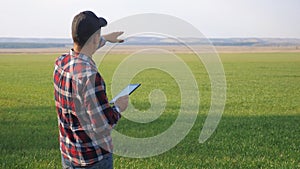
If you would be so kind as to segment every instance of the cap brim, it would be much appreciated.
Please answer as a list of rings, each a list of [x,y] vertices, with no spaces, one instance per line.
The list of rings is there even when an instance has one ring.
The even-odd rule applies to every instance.
[[[105,20],[103,17],[99,17],[100,26],[103,27],[105,27],[107,24],[106,18]]]

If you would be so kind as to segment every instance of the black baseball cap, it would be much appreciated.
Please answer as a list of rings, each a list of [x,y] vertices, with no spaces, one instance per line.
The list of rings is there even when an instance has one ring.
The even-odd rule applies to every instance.
[[[91,11],[84,11],[82,12],[81,12],[74,17],[72,24],[72,35],[73,41],[77,43],[81,46],[83,46],[90,37],[91,36],[102,27],[103,27],[107,25],[107,21],[103,18],[102,17],[98,17]]]

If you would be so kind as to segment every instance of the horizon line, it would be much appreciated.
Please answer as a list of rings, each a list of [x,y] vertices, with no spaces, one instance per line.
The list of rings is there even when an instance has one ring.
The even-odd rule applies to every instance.
[[[300,37],[266,37],[250,36],[231,36],[229,37],[205,37],[203,38],[212,39],[299,39],[300,41]],[[15,38],[22,39],[67,39],[72,39],[71,37],[67,38],[67,37],[35,37],[30,37],[14,36],[0,36],[0,38],[6,38],[11,39]],[[180,38],[198,38],[196,37],[177,37]],[[138,37],[152,37],[150,36],[135,36]],[[154,35],[153,37],[155,37]],[[166,38],[168,38],[167,36]]]

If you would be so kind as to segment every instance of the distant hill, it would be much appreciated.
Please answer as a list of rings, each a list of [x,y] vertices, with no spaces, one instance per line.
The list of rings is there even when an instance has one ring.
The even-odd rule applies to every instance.
[[[129,38],[126,42],[127,45],[177,45],[182,42],[183,44],[183,42],[189,45],[204,45],[211,44],[211,43],[215,46],[300,46],[300,39],[282,38],[212,38],[208,39],[190,38],[184,38],[174,39],[170,38],[150,37],[131,37],[133,38]]]
[[[176,39],[160,37],[151,37],[147,36],[143,37],[131,37],[126,39],[124,45],[178,45],[184,43],[188,45],[207,45],[211,43],[215,46],[300,46],[300,39],[292,38],[210,38],[209,40],[205,39],[193,38],[182,38]],[[61,48],[68,47],[72,46],[72,39],[62,38],[0,38],[0,48]]]
[[[1,38],[0,36],[0,48],[61,48],[65,47],[70,46],[72,45],[72,41],[71,39],[55,38]]]

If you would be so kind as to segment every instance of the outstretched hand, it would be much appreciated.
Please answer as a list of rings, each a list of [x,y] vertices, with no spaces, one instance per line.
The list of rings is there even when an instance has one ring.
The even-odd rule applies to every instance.
[[[123,39],[119,39],[117,38],[125,32],[119,31],[121,32],[113,32],[102,36],[104,37],[106,41],[113,43],[121,43],[125,41]]]

